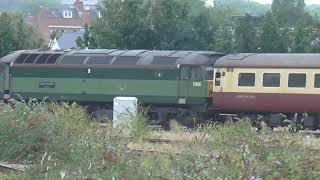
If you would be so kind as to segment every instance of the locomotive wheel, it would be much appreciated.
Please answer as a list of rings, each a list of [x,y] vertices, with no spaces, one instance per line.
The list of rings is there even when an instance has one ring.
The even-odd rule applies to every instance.
[[[191,110],[185,109],[179,109],[177,113],[176,119],[178,122],[180,124],[189,128],[194,128],[196,123],[195,124],[196,120],[196,117],[195,117],[193,112]]]
[[[99,122],[104,123],[108,122],[112,122],[113,110],[104,109],[100,109],[98,110],[97,110],[93,112],[92,111],[92,116]]]

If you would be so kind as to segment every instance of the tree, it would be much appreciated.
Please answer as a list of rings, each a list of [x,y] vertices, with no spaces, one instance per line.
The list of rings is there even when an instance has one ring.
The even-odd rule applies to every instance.
[[[265,14],[269,9],[269,5],[257,3],[258,2],[243,0],[216,0],[215,3],[215,7],[222,8],[231,8],[237,10],[239,13],[239,15],[244,15],[244,14],[249,12],[250,14],[260,16]]]
[[[306,5],[304,1],[306,0],[296,0],[296,4],[295,11],[297,17],[302,17],[305,13],[305,7]]]
[[[37,8],[44,7],[49,7],[56,4],[59,4],[60,1],[58,0],[24,0],[25,5],[24,3],[25,8],[21,9],[26,13],[29,13],[34,14],[39,9]]]
[[[121,1],[117,0],[109,0],[107,1],[103,1],[103,7],[105,7],[101,9],[102,18],[99,19],[93,30],[94,34],[94,38],[96,43],[99,48],[109,48],[132,49],[143,49],[152,47],[152,40],[150,40],[150,27],[145,19],[146,18],[147,10],[144,6],[144,0],[125,0]]]
[[[311,44],[310,35],[307,29],[303,20],[299,20],[297,27],[295,28],[294,43],[294,49],[293,47],[294,52],[299,53],[306,53],[311,51]]]
[[[265,16],[264,21],[262,28],[262,33],[260,37],[260,41],[259,43],[261,50],[261,52],[266,53],[274,53],[287,52],[288,46],[287,48],[286,44],[287,43],[281,42],[285,40],[281,37],[279,25],[274,17],[271,12],[267,12]]]
[[[103,48],[148,49],[167,49],[190,50],[208,50],[214,47],[214,33],[219,26],[219,21],[224,18],[210,7],[206,7],[205,3],[200,0],[124,0],[122,1],[116,0],[103,1],[103,8],[101,9],[102,17],[93,28],[93,37],[98,47]]]
[[[12,18],[6,13],[4,13],[0,15],[0,38],[0,57],[1,57],[14,50],[15,49],[15,45],[12,43],[16,41],[15,40],[14,29],[10,22]]]
[[[235,28],[235,38],[236,50],[239,52],[255,52],[257,51],[257,47],[256,34],[257,34],[256,29],[251,16],[248,14],[247,13],[244,17],[240,18]]]
[[[311,45],[312,45],[311,48],[311,52],[314,53],[320,53],[320,37],[319,39],[320,35],[320,32],[314,32],[311,37],[312,37],[311,40],[312,40]]]
[[[78,47],[85,48],[90,48],[90,49],[98,47],[97,46],[95,40],[93,36],[93,29],[94,31],[93,27],[90,26],[90,28],[86,23],[85,27],[85,31],[82,37],[77,38],[76,42]]]
[[[59,0],[0,0],[0,12],[1,10],[8,11],[18,11],[22,12],[26,14],[31,14],[35,13],[38,8],[42,6],[49,6],[60,3],[59,2]]]
[[[226,22],[224,24],[223,22],[215,33],[215,44],[214,49],[219,52],[228,53],[230,53],[234,51],[234,46],[232,30],[232,26],[230,23]]]
[[[186,1],[174,0],[151,0],[148,9],[150,10],[149,12],[150,24],[152,28],[154,40],[154,49],[190,49],[195,46],[191,45],[198,42],[194,42],[195,34],[196,27],[192,25],[192,21],[200,24],[205,17],[202,14],[196,18],[192,17],[192,12],[190,4]]]
[[[280,33],[279,47],[282,47],[283,49],[284,50],[280,52],[292,52],[292,50],[293,42],[292,44],[293,38],[293,32],[291,28],[285,27],[284,28],[280,28],[279,34]]]
[[[275,16],[277,21],[282,25],[296,26],[297,19],[302,19],[305,15],[305,4],[304,0],[273,0],[272,7],[271,5],[272,12]]]
[[[32,49],[37,48],[42,46],[43,41],[38,37],[37,33],[33,30],[31,26],[26,23],[21,14],[14,14],[2,13],[0,16],[0,57],[1,57],[13,51],[23,49]]]

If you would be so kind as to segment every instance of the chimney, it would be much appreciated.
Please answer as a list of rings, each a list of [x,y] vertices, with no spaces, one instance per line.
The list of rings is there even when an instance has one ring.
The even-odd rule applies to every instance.
[[[80,0],[76,0],[74,4],[75,9],[79,12],[83,12],[84,10],[84,5],[82,1]]]

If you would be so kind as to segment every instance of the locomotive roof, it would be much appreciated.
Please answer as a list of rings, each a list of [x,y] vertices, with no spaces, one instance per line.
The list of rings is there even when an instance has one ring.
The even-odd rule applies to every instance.
[[[52,51],[30,50],[23,50],[14,52],[0,59],[0,62],[17,64],[20,65],[39,65],[43,64],[52,65],[99,65],[97,66],[106,65],[131,66],[154,66],[175,67],[179,64],[184,65],[213,65],[217,59],[223,56],[223,54],[211,51],[177,51],[143,50],[128,50],[106,49],[84,49],[86,50]]]
[[[265,54],[245,53],[241,53],[237,54],[233,54],[227,55],[223,57],[216,61],[215,67],[246,68],[320,68],[320,53],[310,54],[304,54],[274,53],[275,54],[269,53]]]

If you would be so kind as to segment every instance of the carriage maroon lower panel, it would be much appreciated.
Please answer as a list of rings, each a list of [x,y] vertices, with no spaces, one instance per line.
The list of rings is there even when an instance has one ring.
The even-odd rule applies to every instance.
[[[273,94],[259,93],[214,93],[213,98],[213,105],[217,108],[221,109],[228,112],[272,112],[276,113],[295,112],[304,112],[313,113],[320,112],[320,94],[277,94],[271,93]]]

